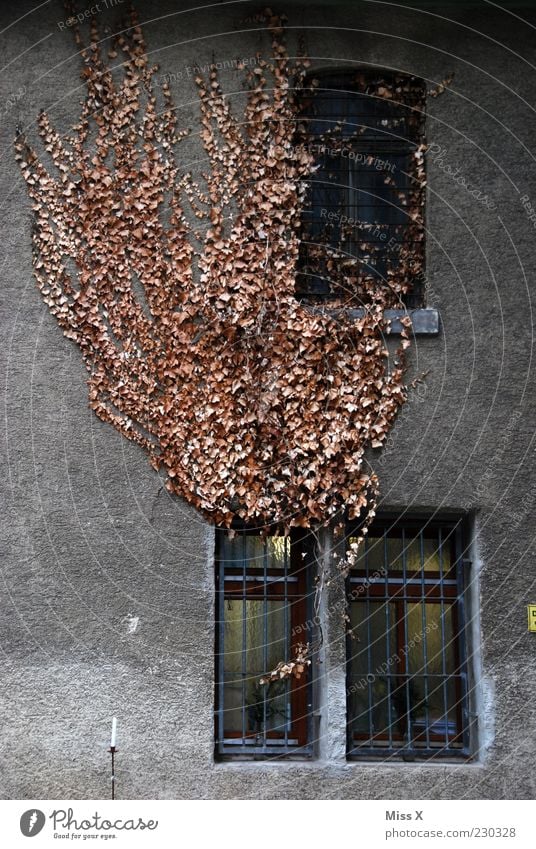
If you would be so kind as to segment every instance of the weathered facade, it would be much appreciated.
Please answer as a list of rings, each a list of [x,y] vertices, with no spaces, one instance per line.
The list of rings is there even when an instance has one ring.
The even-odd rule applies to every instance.
[[[57,126],[67,131],[78,117],[80,61],[60,3],[43,6],[22,0],[15,10],[4,6],[0,12],[5,65],[0,81],[2,152],[4,458],[2,531],[2,793],[5,798],[105,798],[108,794],[108,735],[112,715],[118,715],[118,796],[128,798],[533,798],[535,790],[531,760],[536,744],[536,716],[531,687],[536,635],[527,633],[526,604],[536,601],[532,515],[535,503],[532,297],[535,269],[533,209],[536,205],[536,173],[531,148],[536,78],[533,57],[535,13],[528,3],[500,8],[483,3],[419,3],[414,7],[369,2],[286,3],[290,42],[303,35],[313,68],[353,66],[395,69],[424,78],[432,90],[454,71],[454,81],[441,96],[427,98],[428,174],[425,305],[440,311],[440,335],[417,337],[410,353],[410,378],[428,372],[411,392],[386,447],[370,460],[379,474],[383,509],[467,514],[471,529],[468,638],[472,686],[473,758],[463,762],[346,761],[344,628],[339,615],[325,615],[323,661],[315,670],[317,738],[314,757],[306,761],[216,761],[214,755],[214,658],[215,602],[214,531],[190,506],[167,494],[141,451],[88,411],[85,371],[77,347],[65,340],[37,293],[32,274],[30,203],[11,148],[18,122],[30,133],[40,108],[46,109]],[[243,20],[259,10],[253,3],[224,3],[188,12],[184,2],[139,0],[137,6],[151,54],[172,87],[181,125],[198,127],[194,67],[221,61],[223,86],[240,101],[244,73],[235,66],[270,48],[263,28]],[[340,584],[334,581],[324,599],[325,611],[339,609]],[[122,4],[109,1],[94,11],[110,23]],[[192,161],[201,153],[195,131],[188,143]]]

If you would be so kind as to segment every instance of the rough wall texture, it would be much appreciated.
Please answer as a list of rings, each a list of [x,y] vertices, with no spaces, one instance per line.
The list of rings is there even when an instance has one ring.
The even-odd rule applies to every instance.
[[[343,640],[338,619],[328,623],[317,758],[313,762],[217,764],[213,759],[213,531],[189,508],[166,493],[140,451],[88,412],[84,369],[77,349],[65,340],[37,293],[31,272],[30,207],[10,146],[17,121],[30,128],[41,107],[66,131],[78,114],[79,63],[60,3],[21,2],[0,9],[4,65],[0,80],[2,180],[1,301],[4,423],[0,571],[2,621],[1,714],[3,718],[1,792],[4,798],[99,798],[108,796],[107,740],[112,713],[120,717],[118,788],[122,798],[476,798],[533,798],[536,789],[531,760],[536,744],[536,706],[531,696],[536,635],[527,634],[525,603],[536,600],[532,514],[535,506],[531,296],[535,273],[534,228],[520,199],[525,194],[536,206],[536,170],[530,148],[536,85],[533,64],[534,31],[509,13],[478,4],[422,4],[421,12],[387,4],[286,2],[289,24],[304,33],[314,66],[370,63],[420,75],[435,84],[454,70],[454,87],[429,104],[428,141],[447,150],[428,161],[428,303],[440,309],[443,330],[437,339],[417,340],[411,358],[413,372],[430,370],[425,385],[413,394],[383,455],[373,459],[380,476],[384,506],[474,510],[476,534],[473,558],[475,709],[479,715],[480,755],[472,765],[345,763]],[[182,121],[195,127],[194,65],[253,56],[267,41],[240,20],[259,9],[253,2],[219,4],[206,11],[182,13],[181,2],[138,0],[150,51],[170,77]],[[493,200],[497,209],[487,209],[448,174],[447,164]],[[240,108],[241,72],[227,69],[222,76]],[[534,10],[513,9],[535,24]],[[195,134],[190,141],[192,159],[200,154]]]

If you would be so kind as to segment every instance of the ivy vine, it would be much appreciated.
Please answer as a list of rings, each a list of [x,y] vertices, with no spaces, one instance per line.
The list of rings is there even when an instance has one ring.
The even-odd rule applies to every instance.
[[[44,300],[66,336],[79,346],[88,372],[89,404],[98,417],[147,450],[152,466],[166,473],[166,486],[219,525],[230,527],[234,519],[287,529],[328,521],[342,512],[371,521],[374,514],[378,481],[364,459],[368,447],[380,448],[406,398],[404,375],[410,325],[407,318],[398,351],[388,354],[385,309],[399,302],[422,266],[421,243],[413,238],[386,287],[375,275],[359,279],[359,302],[366,307],[358,320],[345,308],[356,300],[341,298],[337,312],[313,308],[296,297],[302,215],[315,156],[300,135],[299,104],[304,87],[312,84],[306,56],[289,59],[282,18],[268,9],[261,17],[271,38],[271,55],[244,72],[247,88],[245,108],[236,115],[214,68],[195,77],[200,107],[200,135],[205,161],[201,176],[185,169],[181,149],[189,130],[179,127],[169,84],[155,85],[156,66],[150,64],[141,27],[133,10],[121,34],[102,41],[95,21],[87,45],[74,30],[84,64],[82,75],[87,91],[79,121],[68,135],[60,134],[43,111],[37,125],[44,150],[39,156],[24,133],[15,138],[16,154],[33,203],[33,261],[36,280]],[[408,210],[416,229],[422,228],[422,150],[416,152]],[[333,274],[345,274],[343,291],[354,293],[353,270],[335,263]],[[370,96],[393,98],[393,89],[378,84]]]

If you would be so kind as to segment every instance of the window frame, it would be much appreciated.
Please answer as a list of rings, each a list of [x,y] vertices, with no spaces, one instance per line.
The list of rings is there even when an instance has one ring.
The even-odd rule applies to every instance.
[[[443,708],[447,706],[446,687],[449,680],[454,678],[457,725],[451,741],[447,722],[444,734],[446,746],[431,747],[429,743],[443,743],[443,733],[434,734],[429,728],[428,708],[426,708],[426,726],[419,734],[411,735],[411,706],[406,708],[405,721],[410,730],[410,743],[394,746],[392,710],[392,679],[400,674],[404,683],[406,705],[410,704],[409,688],[412,677],[426,679],[425,702],[428,697],[429,676],[427,672],[419,675],[408,673],[404,656],[402,672],[388,673],[389,724],[385,734],[370,734],[371,722],[369,715],[369,733],[354,734],[350,700],[352,690],[351,659],[355,650],[355,641],[349,632],[346,638],[347,752],[347,760],[354,761],[401,758],[407,760],[449,759],[458,762],[469,759],[472,755],[473,731],[471,717],[471,681],[468,656],[468,626],[466,616],[469,560],[465,556],[467,542],[468,524],[467,517],[461,514],[429,515],[384,513],[377,516],[369,530],[370,536],[386,535],[397,536],[399,532],[436,532],[440,540],[450,537],[451,553],[451,566],[446,574],[442,565],[440,573],[431,573],[427,578],[425,569],[414,575],[407,576],[404,549],[403,570],[389,580],[388,574],[378,577],[364,573],[364,569],[351,569],[346,582],[348,604],[366,603],[369,610],[370,599],[391,599],[396,596],[396,586],[399,596],[395,603],[406,611],[411,599],[441,604],[442,613],[447,603],[452,606],[454,672],[443,672]],[[408,633],[401,633],[404,617],[397,613],[396,630],[396,657],[401,653],[401,644],[407,643]],[[371,685],[368,681],[370,670],[367,674],[368,714],[372,713]],[[358,525],[354,523],[347,526],[346,540],[358,531]],[[445,654],[444,624],[442,625],[441,650]],[[388,742],[384,745],[374,745],[374,740]],[[390,613],[386,612],[386,623],[388,629]],[[424,745],[414,746],[415,742],[422,743],[424,737]],[[384,569],[386,564],[386,554],[384,548]],[[372,738],[372,745],[364,744]],[[355,742],[360,739],[364,742],[360,745]],[[421,565],[423,559],[421,542]]]
[[[439,313],[437,309],[426,306],[426,291],[423,283],[427,262],[426,239],[426,201],[423,212],[423,222],[422,275],[415,280],[415,289],[407,295],[407,301],[399,308],[392,308],[385,311],[386,318],[390,321],[390,334],[396,336],[404,330],[400,320],[408,315],[412,319],[412,335],[437,336],[440,330]],[[392,70],[373,68],[341,68],[323,67],[308,72],[302,85],[306,86],[307,80],[318,78],[322,85],[322,79],[326,80],[327,91],[330,79],[347,77],[349,81],[347,89],[339,87],[332,91],[351,91],[351,83],[358,74],[368,75],[372,78],[383,75],[387,78],[393,78],[397,75]],[[312,311],[327,312],[335,317],[341,311],[337,306],[330,307],[330,299],[319,296],[321,303],[316,303],[314,293],[301,293],[297,291],[296,296],[301,303]],[[382,147],[379,137],[368,142],[361,140],[354,143],[355,150],[360,151],[366,144],[370,147]],[[414,75],[398,73],[398,76],[404,76],[409,80],[419,81],[422,86],[424,107],[426,104],[426,85],[423,79]],[[366,308],[355,307],[344,311],[347,316],[354,319],[362,318]],[[306,130],[303,136],[306,144],[315,146],[319,136],[313,132]],[[403,146],[404,142],[392,140],[383,142],[383,153],[392,146],[393,150],[398,146]],[[426,112],[422,119],[422,127],[420,135],[420,143],[424,144],[426,140]],[[304,276],[301,248],[298,270],[298,280]],[[417,140],[415,139],[405,142],[408,147]],[[304,97],[303,88],[297,98]],[[348,158],[348,169],[350,169],[350,159]],[[425,202],[428,195],[425,191]],[[426,161],[422,164],[426,169]],[[354,240],[360,238],[354,235]]]
[[[411,95],[397,94],[394,90],[397,85],[405,91],[420,91],[425,106],[426,87],[423,79],[414,75],[377,68],[338,68],[327,67],[307,73],[298,100],[302,102],[299,119],[306,128],[302,131],[307,144],[317,150],[315,162],[321,172],[325,169],[324,154],[330,143],[342,145],[340,155],[336,159],[335,172],[341,175],[337,182],[318,180],[312,174],[310,183],[311,221],[318,206],[314,201],[315,192],[323,196],[330,221],[333,213],[337,218],[341,212],[346,215],[345,219],[358,222],[375,232],[384,227],[399,229],[412,225],[407,216],[400,222],[381,223],[382,215],[392,218],[394,209],[402,213],[405,205],[396,200],[401,191],[410,198],[412,177],[411,172],[395,166],[398,175],[403,176],[404,189],[392,181],[394,186],[377,195],[367,187],[379,161],[386,168],[381,177],[391,170],[392,163],[384,156],[405,157],[408,166],[412,163],[414,150],[425,143],[426,135],[425,111],[420,115],[420,126],[414,127],[411,122],[415,110]],[[357,132],[352,129],[347,139],[342,125],[336,118],[345,112],[345,100],[357,110],[354,116],[352,108],[348,114],[358,122],[346,126],[360,128]],[[351,246],[353,256],[359,242],[367,241],[367,236],[354,231],[354,227],[335,250],[345,252],[344,244]],[[313,105],[315,99],[333,104],[333,115],[328,106],[323,113],[308,112],[308,97]],[[303,293],[297,293],[302,299],[319,298],[329,303],[330,295],[305,288]],[[380,237],[375,237],[370,244],[377,241],[378,261],[383,261],[387,242],[385,233]],[[402,130],[382,129],[388,113],[402,124]],[[388,98],[361,89],[362,84],[368,88],[377,86],[379,91],[388,87],[394,93]],[[335,190],[341,209],[329,209],[330,186]],[[406,305],[412,300],[423,301],[423,293],[416,291],[408,293]],[[348,218],[348,214],[364,209],[364,218]],[[308,80],[319,81],[313,90],[307,87]],[[418,240],[424,242],[425,218],[423,209],[422,238]],[[384,177],[377,185],[389,184],[389,177]],[[423,271],[426,258],[423,244],[422,257]],[[338,126],[341,132],[330,135]],[[376,219],[367,223],[370,214]],[[314,280],[323,276],[313,274]]]
[[[242,730],[225,729],[225,615],[224,604],[229,601],[281,601],[290,614],[285,636],[288,655],[279,659],[285,661],[293,659],[295,647],[300,643],[314,641],[312,613],[312,567],[315,554],[312,535],[301,529],[293,529],[288,539],[288,557],[283,570],[268,567],[265,555],[262,568],[248,569],[246,561],[246,543],[244,543],[242,562],[237,558],[235,567],[224,559],[226,530],[216,528],[216,594],[215,683],[215,759],[310,759],[313,755],[313,661],[300,679],[290,677],[284,697],[291,712],[290,727],[283,732],[248,730],[246,726],[247,704],[242,703]],[[261,535],[257,529],[242,527],[236,531],[236,538]],[[244,670],[245,647],[242,641],[242,675],[247,674]],[[267,640],[266,609],[263,621],[264,640]],[[266,659],[266,641],[262,648]],[[262,674],[269,673],[271,669],[264,669]]]

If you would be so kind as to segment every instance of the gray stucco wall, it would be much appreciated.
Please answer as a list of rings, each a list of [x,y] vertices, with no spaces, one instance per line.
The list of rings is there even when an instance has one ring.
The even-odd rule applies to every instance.
[[[483,3],[421,4],[421,12],[388,3],[309,3],[290,0],[281,7],[305,37],[313,65],[371,63],[421,75],[436,84],[454,70],[453,88],[429,104],[428,141],[447,149],[442,161],[428,162],[428,303],[440,309],[443,330],[437,339],[418,339],[410,354],[412,374],[430,370],[425,383],[406,406],[383,458],[376,458],[384,506],[475,511],[472,600],[480,753],[473,764],[346,764],[343,650],[339,620],[327,622],[318,757],[310,763],[215,763],[213,759],[213,530],[190,508],[166,493],[143,453],[88,411],[84,369],[77,348],[65,340],[36,290],[31,270],[30,205],[10,147],[17,121],[30,128],[42,107],[66,131],[78,116],[79,66],[71,34],[57,25],[65,19],[61,4],[23,1],[0,8],[4,71],[0,74],[2,334],[3,395],[3,456],[0,573],[2,648],[0,702],[2,758],[0,792],[4,798],[104,798],[109,794],[107,740],[111,715],[119,716],[118,792],[121,798],[533,798],[536,790],[531,760],[536,748],[536,708],[532,686],[536,637],[526,631],[526,603],[536,600],[534,559],[534,425],[532,297],[535,271],[535,231],[519,198],[526,193],[536,206],[536,170],[532,150],[536,89],[534,32],[518,18]],[[185,126],[195,123],[195,92],[188,67],[251,56],[268,42],[239,21],[259,9],[255,3],[220,3],[206,10],[178,14],[186,2],[137,0],[148,44],[163,73],[175,74],[174,92]],[[486,209],[447,174],[446,162],[494,199],[496,210]],[[241,72],[226,71],[226,89],[241,89]],[[536,12],[522,5],[511,10],[535,24]]]

